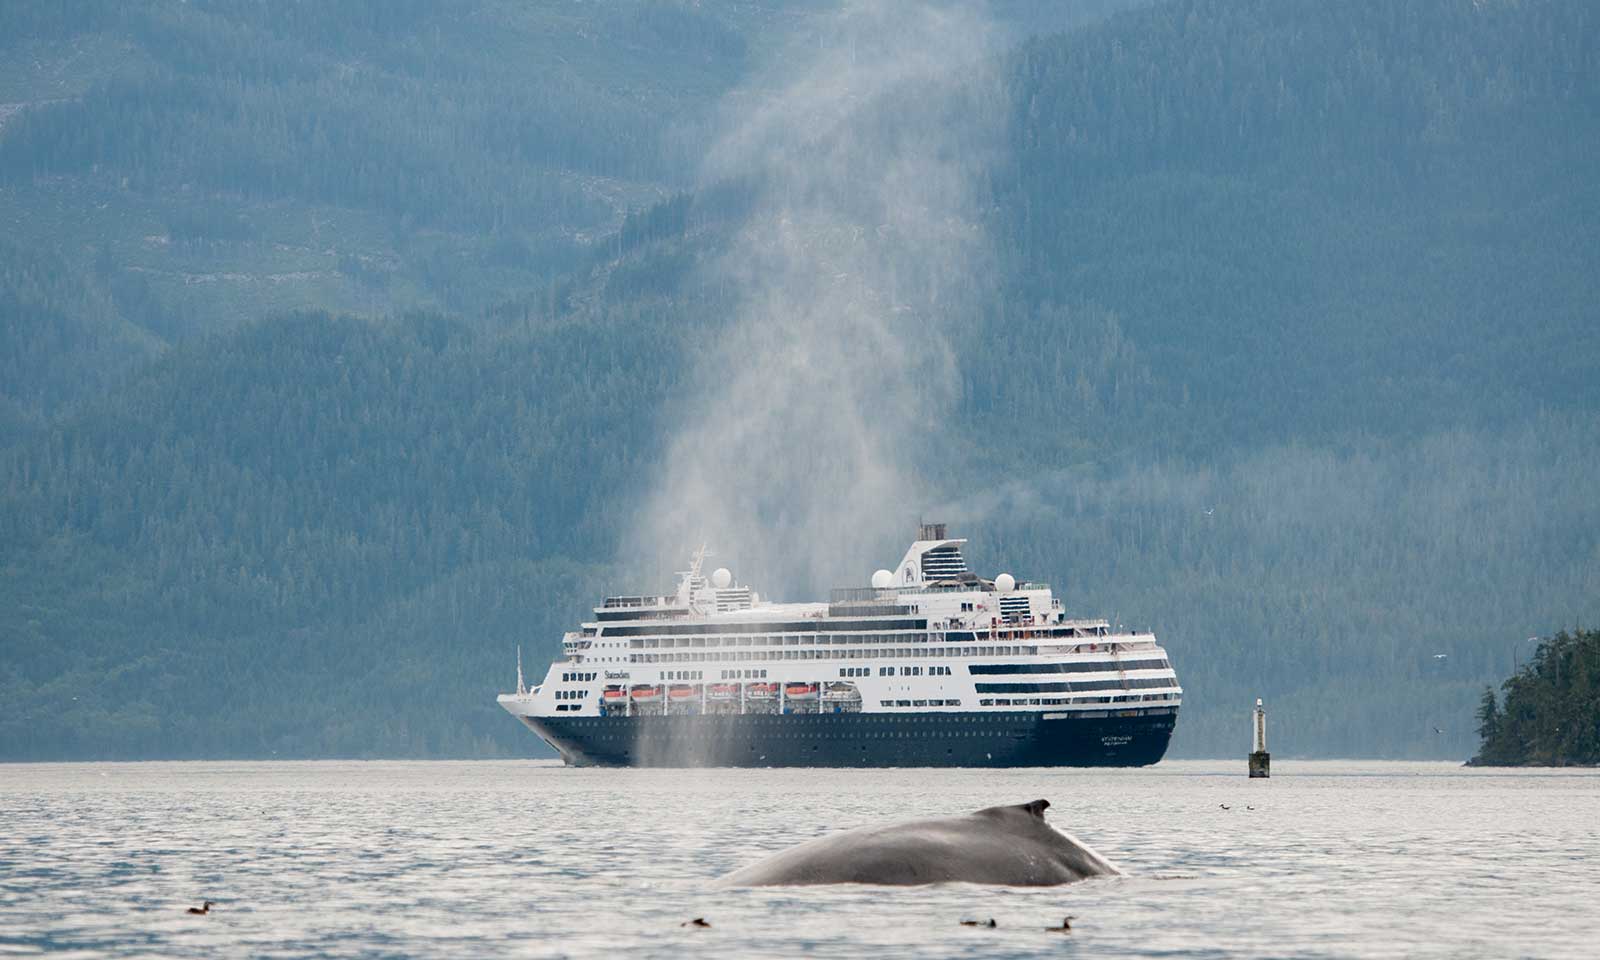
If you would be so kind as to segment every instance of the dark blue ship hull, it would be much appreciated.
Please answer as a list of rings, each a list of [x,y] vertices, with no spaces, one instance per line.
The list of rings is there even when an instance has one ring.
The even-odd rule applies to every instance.
[[[1058,715],[1051,719],[1037,712],[879,713],[695,716],[522,717],[528,726],[559,751],[566,763],[577,766],[732,767],[978,767],[1141,766],[1158,762],[1166,751],[1176,720],[1176,708],[1116,711],[1102,716]]]

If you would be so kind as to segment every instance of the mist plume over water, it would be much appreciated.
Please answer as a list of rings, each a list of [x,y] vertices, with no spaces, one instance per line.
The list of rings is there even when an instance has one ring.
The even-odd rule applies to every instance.
[[[848,4],[817,35],[792,42],[780,70],[727,100],[721,137],[708,149],[702,174],[704,182],[740,181],[756,189],[751,212],[708,280],[731,292],[738,309],[698,358],[692,389],[669,416],[676,429],[637,530],[639,554],[665,564],[703,541],[745,581],[775,596],[805,597],[836,583],[864,583],[873,566],[895,562],[921,509],[935,494],[936,479],[929,472],[944,416],[957,401],[958,382],[951,333],[971,311],[990,259],[974,189],[997,131],[983,71],[992,31],[970,11],[886,1]]]

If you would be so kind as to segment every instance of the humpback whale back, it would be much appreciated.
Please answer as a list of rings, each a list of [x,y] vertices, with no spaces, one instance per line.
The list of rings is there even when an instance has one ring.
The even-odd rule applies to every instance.
[[[1030,886],[1062,884],[1095,876],[1120,874],[1119,870],[1082,842],[1051,827],[1042,816],[1049,803],[1042,799],[1023,804],[991,807],[962,816],[860,828],[806,842],[741,869],[720,880],[721,885],[734,886],[858,883],[905,885],[950,882]]]

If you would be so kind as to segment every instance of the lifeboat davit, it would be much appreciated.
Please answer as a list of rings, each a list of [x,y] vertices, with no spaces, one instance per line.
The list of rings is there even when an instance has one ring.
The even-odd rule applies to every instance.
[[[736,699],[739,695],[739,683],[717,683],[710,685],[708,693],[710,698],[719,700]]]
[[[777,697],[779,687],[777,683],[759,682],[746,685],[746,697],[754,699],[771,699]]]
[[[676,684],[669,688],[668,695],[671,700],[680,701],[700,698],[700,685]]]
[[[644,684],[634,686],[629,693],[634,702],[653,702],[659,700],[661,696],[661,686]]]
[[[784,689],[785,697],[792,700],[805,700],[816,699],[818,695],[818,685],[814,683],[794,683],[787,685]]]

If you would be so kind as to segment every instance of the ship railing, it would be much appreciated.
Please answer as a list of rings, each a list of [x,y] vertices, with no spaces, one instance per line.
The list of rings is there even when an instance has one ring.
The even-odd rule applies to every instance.
[[[660,596],[619,596],[606,598],[600,609],[630,608],[665,605],[672,602],[671,598]]]
[[[828,617],[852,617],[857,618],[886,617],[903,617],[911,615],[914,609],[910,604],[890,604],[872,601],[846,601],[829,603]]]
[[[830,604],[834,605],[848,603],[870,603],[891,600],[901,591],[895,588],[880,588],[868,587],[862,588],[850,587],[832,588],[830,595]]]
[[[830,593],[830,604],[892,601],[901,596],[955,593],[985,592],[990,588],[984,583],[973,582],[896,586],[881,588],[863,587],[833,588]],[[1017,584],[1015,591],[1051,590],[1050,583],[1041,581],[1030,581]]]

